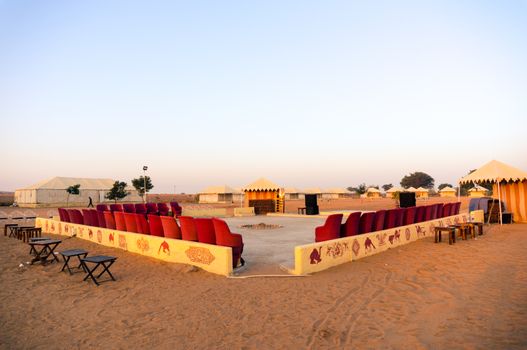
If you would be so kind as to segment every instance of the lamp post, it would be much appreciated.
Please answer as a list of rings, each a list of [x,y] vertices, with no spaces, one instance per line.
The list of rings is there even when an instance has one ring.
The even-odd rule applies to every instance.
[[[146,183],[147,185],[146,176],[146,171],[148,170],[148,166],[143,166],[144,176],[144,203],[146,203],[146,198],[147,188]]]

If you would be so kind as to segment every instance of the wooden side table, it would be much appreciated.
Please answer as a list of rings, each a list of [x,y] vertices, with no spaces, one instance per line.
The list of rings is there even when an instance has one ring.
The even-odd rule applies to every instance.
[[[435,243],[441,242],[442,233],[445,232],[449,233],[448,234],[449,240],[449,245],[450,245],[456,242],[456,238],[455,233],[456,229],[452,226],[447,226],[449,227],[436,227],[434,228],[435,234]]]

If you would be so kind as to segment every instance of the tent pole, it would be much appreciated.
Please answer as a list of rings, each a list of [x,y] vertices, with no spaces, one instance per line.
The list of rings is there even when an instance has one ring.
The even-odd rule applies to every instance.
[[[499,208],[499,212],[500,226],[502,226],[502,213],[501,198],[500,181],[498,178],[498,190]]]

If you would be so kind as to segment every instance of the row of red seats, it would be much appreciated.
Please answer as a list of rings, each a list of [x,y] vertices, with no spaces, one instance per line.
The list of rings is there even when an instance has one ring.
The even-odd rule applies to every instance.
[[[134,213],[129,213],[118,211],[113,212],[109,211],[99,211],[92,209],[83,209],[82,211],[75,209],[67,209],[59,208],[59,214],[61,221],[92,226],[169,238],[178,239],[222,246],[231,247],[233,256],[233,267],[237,267],[239,263],[244,260],[241,257],[243,250],[243,240],[241,235],[236,233],[231,233],[226,221],[214,218],[195,218],[187,216],[179,216],[179,226],[176,219],[171,216],[160,216],[152,214],[147,215]]]
[[[344,224],[341,223],[343,214],[335,214],[328,216],[324,226],[317,227],[315,230],[315,241],[318,242],[372,232],[384,230],[396,227],[410,225],[421,222],[454,215],[458,215],[461,205],[460,201],[455,203],[435,204],[423,206],[385,210],[380,210],[376,212],[355,212],[350,214]]]
[[[110,204],[109,206],[105,204],[97,204],[96,210],[101,212],[108,211],[114,212],[119,211],[117,212],[135,213],[147,215],[148,214],[152,214],[165,216],[169,215],[169,211],[172,211],[173,215],[178,216],[182,215],[182,209],[177,202],[170,202],[170,207],[165,203],[147,203],[145,204],[141,203],[129,204],[131,203],[123,204]]]

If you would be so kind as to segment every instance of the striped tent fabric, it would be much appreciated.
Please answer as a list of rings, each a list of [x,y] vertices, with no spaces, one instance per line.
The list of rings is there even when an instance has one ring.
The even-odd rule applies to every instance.
[[[509,182],[500,182],[500,188],[502,200],[506,203],[506,207],[507,211],[513,213],[513,220],[516,222],[520,222],[527,223],[527,181],[523,181]],[[497,184],[493,184],[493,192],[496,197],[498,191]]]

